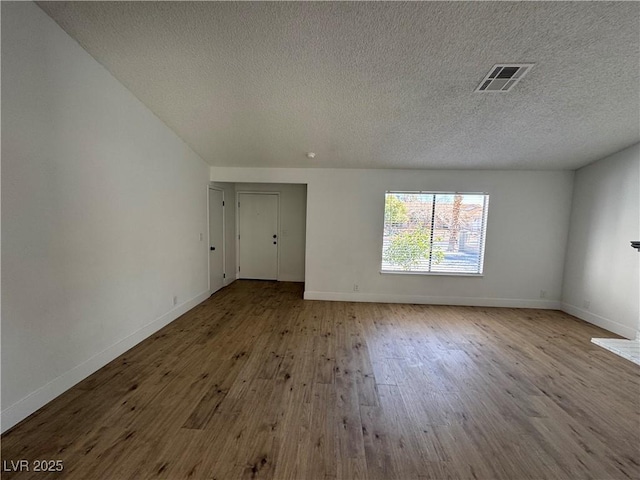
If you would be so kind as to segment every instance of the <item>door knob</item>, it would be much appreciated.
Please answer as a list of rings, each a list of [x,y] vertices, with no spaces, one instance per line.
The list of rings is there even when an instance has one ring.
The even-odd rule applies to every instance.
[[[215,249],[215,247],[211,246],[210,249],[212,251],[216,250]]]

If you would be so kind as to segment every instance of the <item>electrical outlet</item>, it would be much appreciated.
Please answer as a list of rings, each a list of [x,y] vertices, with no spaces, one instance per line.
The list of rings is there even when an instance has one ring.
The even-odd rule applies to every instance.
[[[178,303],[178,297],[179,296],[175,295],[173,297],[173,304],[175,307]]]
[[[547,296],[547,292],[545,290],[541,290],[540,293],[540,297],[541,299],[545,299]]]
[[[353,291],[356,292],[360,291],[359,290],[359,285],[354,283],[353,287]]]

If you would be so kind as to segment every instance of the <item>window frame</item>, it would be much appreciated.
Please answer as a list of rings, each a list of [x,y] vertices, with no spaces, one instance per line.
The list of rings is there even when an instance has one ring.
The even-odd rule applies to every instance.
[[[479,272],[444,272],[420,271],[384,270],[382,266],[384,260],[381,258],[379,273],[385,275],[403,275],[468,277],[484,277],[484,258],[486,251],[486,238],[488,219],[488,210],[490,195],[488,192],[437,191],[424,190],[386,190],[384,206],[386,211],[386,199],[388,194],[411,194],[434,195],[433,204],[431,212],[432,223],[435,210],[436,195],[482,195],[484,198],[481,222],[481,240],[479,256]],[[384,255],[384,248],[385,216],[383,210],[382,235],[382,242],[381,255]],[[429,269],[431,268],[433,241],[430,241]],[[433,229],[430,236],[433,240]]]

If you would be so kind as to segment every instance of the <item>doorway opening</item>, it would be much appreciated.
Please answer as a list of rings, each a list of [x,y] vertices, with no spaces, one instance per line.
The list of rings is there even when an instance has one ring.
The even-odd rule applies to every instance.
[[[278,280],[279,260],[279,254],[280,194],[276,192],[237,192],[238,232],[238,278],[266,280]]]
[[[235,183],[236,202],[234,203],[236,224],[235,250],[236,258],[235,272],[238,278],[272,280],[291,282],[305,282],[307,201],[307,184],[257,183]]]
[[[214,293],[225,285],[226,281],[225,256],[225,209],[224,190],[210,185],[208,189],[209,243],[209,289],[210,293]]]

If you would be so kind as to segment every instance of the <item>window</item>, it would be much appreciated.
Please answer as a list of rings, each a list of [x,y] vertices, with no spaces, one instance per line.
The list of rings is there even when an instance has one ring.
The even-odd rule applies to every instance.
[[[478,275],[483,272],[484,245],[489,195],[483,193],[389,192],[385,196],[384,226],[381,269],[383,273],[429,273],[451,275],[459,274]]]

